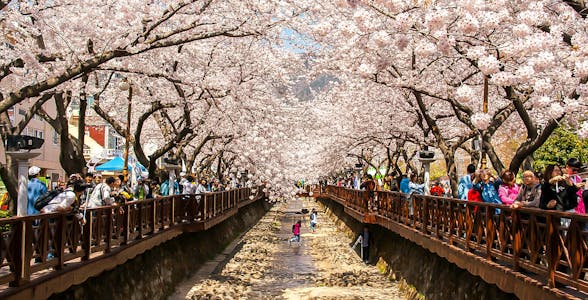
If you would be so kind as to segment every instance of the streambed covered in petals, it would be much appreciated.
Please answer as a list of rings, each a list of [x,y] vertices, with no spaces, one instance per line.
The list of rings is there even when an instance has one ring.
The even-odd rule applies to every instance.
[[[277,204],[251,229],[241,238],[240,247],[222,268],[196,281],[190,282],[192,286],[189,292],[185,295],[185,299],[405,299],[396,283],[391,281],[379,272],[376,266],[364,264],[358,255],[349,248],[348,239],[321,211],[314,201],[304,201],[297,199],[285,203]],[[304,208],[309,210],[314,207],[319,210],[319,228],[313,234],[308,226],[308,214],[298,213]],[[289,244],[288,240],[291,236],[291,225],[298,220],[302,220],[302,242]]]

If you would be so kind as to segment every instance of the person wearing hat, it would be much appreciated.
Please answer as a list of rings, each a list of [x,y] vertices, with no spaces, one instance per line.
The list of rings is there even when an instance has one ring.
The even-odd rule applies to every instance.
[[[566,163],[566,172],[572,184],[578,188],[577,194],[578,198],[578,204],[575,209],[575,213],[576,212],[580,214],[585,214],[586,210],[583,197],[583,192],[584,184],[581,177],[577,174],[582,170],[583,166],[580,160],[576,158],[569,158]]]
[[[77,210],[80,205],[80,197],[89,186],[82,181],[84,180],[78,179],[72,182],[65,190],[50,201],[41,211],[42,213],[65,212],[69,212],[73,210]],[[81,213],[77,212],[76,217],[81,220],[83,217]]]
[[[39,174],[41,170],[38,166],[31,166],[28,171],[28,178],[29,180],[27,186],[27,199],[28,203],[27,208],[27,215],[35,215],[39,213],[34,207],[35,202],[39,197],[47,192],[47,188],[45,184],[38,179]]]

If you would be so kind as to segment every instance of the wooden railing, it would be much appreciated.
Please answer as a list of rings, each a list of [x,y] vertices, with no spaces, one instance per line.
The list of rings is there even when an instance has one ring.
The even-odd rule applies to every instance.
[[[522,271],[535,279],[539,278],[551,288],[562,286],[572,287],[583,293],[588,293],[587,269],[588,259],[588,216],[554,211],[549,211],[532,208],[523,208],[513,209],[507,206],[487,203],[470,202],[456,199],[418,195],[409,196],[395,192],[376,192],[372,199],[374,206],[368,210],[367,205],[369,197],[367,192],[332,186],[328,186],[324,193],[346,207],[356,210],[362,214],[369,213],[376,215],[377,223],[383,226],[392,223],[417,231],[423,236],[463,249],[469,253],[509,268],[514,271]]]
[[[148,239],[154,234],[188,225],[203,223],[216,220],[244,205],[265,197],[261,187],[235,189],[221,192],[196,195],[181,195],[138,201],[132,201],[120,206],[112,206],[89,209],[85,212],[86,222],[83,226],[73,213],[57,213],[0,219],[0,293],[9,286],[14,287],[20,286],[30,281],[32,277],[46,276],[54,271],[63,269],[66,263],[93,260],[116,249],[132,246],[136,242]],[[35,275],[40,272],[44,275]]]

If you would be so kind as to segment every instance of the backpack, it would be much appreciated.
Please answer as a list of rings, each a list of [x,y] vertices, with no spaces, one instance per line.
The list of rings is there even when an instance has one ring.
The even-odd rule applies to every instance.
[[[61,193],[64,191],[61,189],[53,189],[55,190],[51,190],[44,194],[38,197],[34,204],[34,208],[38,211],[40,211],[52,200]]]
[[[292,233],[294,233],[295,229],[295,224],[293,224],[292,227]]]

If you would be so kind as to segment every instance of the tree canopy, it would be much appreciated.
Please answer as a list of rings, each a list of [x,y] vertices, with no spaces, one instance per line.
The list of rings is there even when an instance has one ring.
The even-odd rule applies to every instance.
[[[444,0],[338,0],[332,1],[294,0],[196,0],[152,1],[56,0],[52,1],[0,1],[0,31],[5,41],[0,46],[0,134],[4,140],[7,135],[20,133],[35,114],[44,117],[61,136],[62,164],[68,173],[80,170],[85,164],[83,149],[85,124],[107,122],[122,136],[129,136],[137,159],[154,171],[159,157],[166,155],[182,159],[190,168],[222,177],[247,172],[254,183],[269,182],[273,196],[293,194],[293,181],[337,174],[360,162],[379,170],[383,165],[389,173],[420,172],[415,154],[426,147],[437,150],[454,185],[458,175],[457,156],[468,156],[479,162],[481,152],[471,146],[478,140],[494,169],[518,171],[564,121],[580,139],[588,138],[588,37],[585,7],[582,1]],[[69,132],[67,113],[73,103],[79,103],[80,116],[77,139]],[[24,122],[12,124],[6,110],[25,102],[30,108]],[[507,140],[515,144],[514,154],[505,158],[495,147]],[[126,130],[127,103],[132,98],[131,130]],[[11,166],[0,166],[0,175],[10,183]],[[130,83],[130,89],[120,90],[122,82]],[[48,104],[56,107],[57,113],[46,111]],[[556,156],[572,153],[552,152]]]

